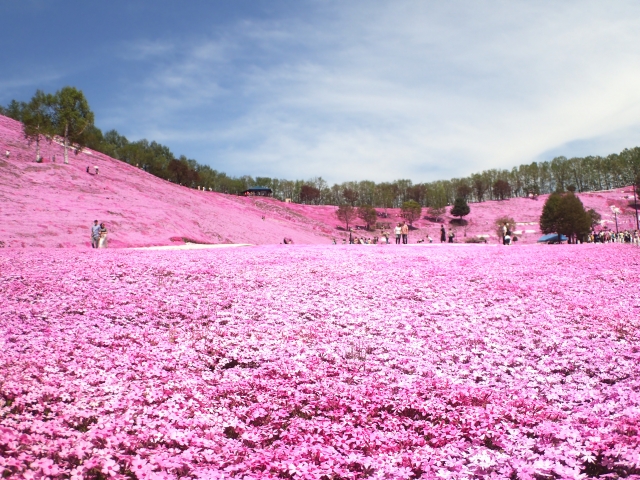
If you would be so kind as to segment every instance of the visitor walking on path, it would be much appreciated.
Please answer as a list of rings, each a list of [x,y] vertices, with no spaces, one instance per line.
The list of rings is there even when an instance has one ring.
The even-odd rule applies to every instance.
[[[395,242],[396,244],[400,244],[401,242],[401,238],[402,230],[401,225],[402,224],[398,223],[394,230],[395,236],[396,237]]]
[[[401,228],[402,239],[402,243],[405,244],[409,243],[408,242],[408,238],[409,228],[405,221]]]
[[[100,226],[98,222],[98,220],[94,220],[94,223],[91,228],[91,242],[92,248],[98,248],[99,241],[100,237]]]
[[[98,244],[98,248],[107,248],[107,230],[104,223],[101,223],[99,232],[100,232],[99,240]]]
[[[444,227],[445,226],[441,224],[440,233],[440,239],[441,243],[445,243],[446,241],[446,232]]]
[[[449,243],[454,243],[455,234],[454,233],[451,228],[449,231]]]

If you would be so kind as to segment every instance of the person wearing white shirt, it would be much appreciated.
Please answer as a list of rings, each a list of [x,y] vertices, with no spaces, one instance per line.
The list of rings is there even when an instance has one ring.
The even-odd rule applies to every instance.
[[[400,244],[401,242],[401,240],[402,228],[400,223],[398,223],[394,230],[395,235],[396,239],[396,244]]]

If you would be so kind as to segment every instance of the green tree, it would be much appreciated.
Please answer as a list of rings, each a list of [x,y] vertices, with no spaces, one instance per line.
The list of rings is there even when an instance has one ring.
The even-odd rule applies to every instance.
[[[355,206],[356,203],[359,197],[359,196],[358,192],[350,188],[344,188],[342,194],[344,198],[351,206]]]
[[[561,197],[558,207],[559,211],[558,232],[566,236],[570,243],[575,243],[576,239],[580,238],[589,233],[591,229],[592,219],[577,196],[570,191]]]
[[[465,199],[461,197],[457,197],[455,201],[453,206],[450,211],[451,215],[456,216],[454,217],[459,217],[459,220],[462,220],[462,218],[470,213],[470,208]]]
[[[124,150],[129,143],[128,139],[124,136],[119,134],[116,130],[110,130],[105,133],[103,137],[102,150],[101,148],[102,153],[123,161]]]
[[[372,206],[368,205],[363,205],[357,208],[357,216],[363,220],[367,225],[367,230],[370,230],[372,225],[375,226],[377,219],[377,212]]]
[[[300,202],[308,204],[315,204],[321,195],[321,191],[317,188],[307,184],[306,184],[301,187],[300,192]]]
[[[406,220],[407,220],[411,226],[415,220],[419,219],[421,215],[422,209],[421,205],[417,202],[413,200],[403,202],[401,209],[401,216]]]
[[[396,185],[391,183],[386,182],[378,185],[377,189],[379,196],[379,203],[384,209],[385,217],[387,214],[387,208],[393,208],[394,202],[398,194],[398,190]]]
[[[104,136],[102,132],[99,128],[94,125],[92,125],[87,128],[83,134],[84,139],[84,143],[87,148],[104,153],[104,151],[106,148]]]
[[[555,193],[549,196],[543,208],[542,214],[540,218],[540,226],[543,233],[556,233],[567,236],[569,243],[574,243],[575,240],[590,232],[594,218],[590,213],[586,211],[580,199],[571,192],[562,195]]]
[[[467,183],[463,182],[456,187],[456,194],[458,198],[461,198],[467,201],[473,192],[473,190]]]
[[[22,115],[23,111],[26,106],[25,102],[21,102],[14,100],[12,100],[7,107],[0,107],[0,114],[8,117],[18,121],[22,121]]]
[[[590,219],[591,229],[595,228],[598,224],[599,225],[602,218],[600,214],[596,211],[594,209],[590,209],[587,211],[587,215],[588,213]]]
[[[189,187],[194,187],[199,178],[198,172],[192,166],[185,156],[180,156],[180,159],[171,159],[168,164],[167,169],[170,174],[169,179],[175,183]]]
[[[478,174],[473,174],[471,178],[473,186],[474,193],[478,202],[482,202],[484,199],[486,193],[489,189],[489,185],[490,185],[484,175]]]
[[[511,187],[506,180],[499,179],[494,182],[493,187],[493,191],[494,197],[498,198],[499,200],[503,200],[507,198],[511,195]]]
[[[354,207],[348,204],[343,204],[339,206],[336,212],[336,217],[341,221],[345,223],[347,232],[349,229],[349,224],[357,217],[357,213]]]
[[[83,135],[88,128],[94,124],[94,114],[90,109],[87,101],[82,92],[74,87],[67,86],[58,91],[53,97],[53,132],[63,138],[64,146],[64,163],[68,164],[68,148],[73,145],[76,155],[87,144]]]
[[[36,161],[40,161],[40,141],[44,138],[51,141],[53,134],[53,113],[52,108],[53,100],[51,95],[47,94],[38,89],[30,102],[23,107],[21,115],[24,135],[30,144],[34,142],[36,146]]]
[[[540,219],[540,226],[541,232],[546,234],[559,233],[560,225],[560,203],[562,198],[560,194],[552,193],[547,199],[544,205]]]

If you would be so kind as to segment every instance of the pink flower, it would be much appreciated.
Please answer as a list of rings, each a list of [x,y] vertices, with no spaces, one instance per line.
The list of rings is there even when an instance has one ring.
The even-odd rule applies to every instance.
[[[118,464],[112,459],[108,459],[104,461],[104,462],[101,470],[103,474],[111,476],[115,476],[119,470],[120,468]]]

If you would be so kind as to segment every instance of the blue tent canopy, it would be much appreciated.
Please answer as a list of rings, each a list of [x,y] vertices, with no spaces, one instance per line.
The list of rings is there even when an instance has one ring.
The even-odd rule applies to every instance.
[[[557,243],[568,240],[566,236],[562,235],[554,234],[548,234],[541,237],[536,241],[539,243]]]

